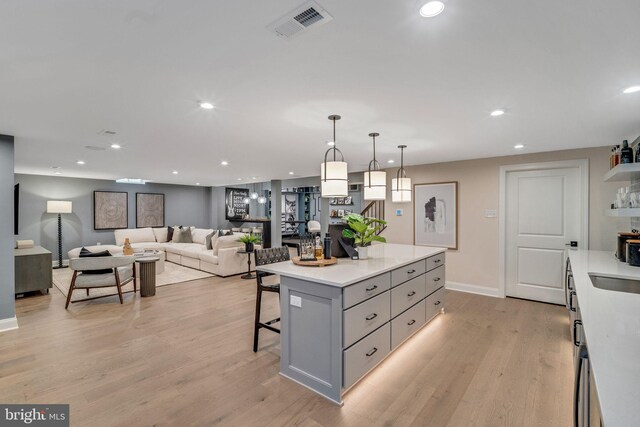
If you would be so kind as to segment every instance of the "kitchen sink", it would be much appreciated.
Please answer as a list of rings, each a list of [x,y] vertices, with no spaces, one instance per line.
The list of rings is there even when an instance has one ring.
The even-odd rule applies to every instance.
[[[594,286],[600,289],[616,291],[621,292],[633,293],[640,294],[640,280],[607,277],[593,274],[589,274],[589,276],[593,285]]]

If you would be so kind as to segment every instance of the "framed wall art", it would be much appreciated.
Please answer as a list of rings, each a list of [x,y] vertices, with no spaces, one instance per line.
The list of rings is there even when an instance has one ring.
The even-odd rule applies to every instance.
[[[128,192],[102,191],[94,191],[94,230],[101,230],[124,229],[128,228]]]
[[[444,183],[414,184],[414,245],[444,247],[455,250],[458,248],[458,182],[442,182]]]
[[[225,217],[227,220],[234,221],[240,220],[249,216],[249,205],[243,201],[249,197],[249,189],[241,188],[227,188],[225,190]]]
[[[136,228],[151,227],[164,227],[165,223],[165,195],[161,193],[136,193]]]

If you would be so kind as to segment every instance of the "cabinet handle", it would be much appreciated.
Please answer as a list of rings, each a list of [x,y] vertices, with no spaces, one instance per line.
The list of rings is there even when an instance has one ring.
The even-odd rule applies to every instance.
[[[368,292],[372,291],[378,288],[377,284],[372,286],[365,289]]]
[[[367,357],[369,357],[376,353],[378,349],[375,347],[367,353],[366,354]]]
[[[413,325],[416,321],[412,319],[411,321],[406,324],[409,326]]]
[[[573,328],[574,344],[577,347],[579,347],[581,343],[580,340],[577,339],[577,327],[578,325],[582,326],[582,324],[583,324],[581,320],[574,320]]]
[[[435,282],[437,282],[441,280],[441,278],[437,277],[432,280]]]
[[[377,317],[377,314],[375,313],[372,314],[366,317],[366,320],[372,320]]]
[[[415,273],[416,270],[414,269],[410,270],[409,271],[408,269],[407,274],[411,274]]]
[[[577,294],[576,293],[575,291],[571,291],[569,294],[569,309],[574,312],[576,312],[576,308],[573,305],[573,296]]]
[[[414,291],[412,291],[408,293],[407,296],[410,297],[415,295],[417,293]]]
[[[432,262],[436,263],[440,263],[441,261],[441,259],[437,259]]]
[[[438,300],[439,301],[437,301],[433,304],[436,305],[436,306],[440,304],[442,302]]]
[[[579,356],[577,361],[575,374],[574,385],[574,399],[573,406],[574,426],[578,427],[579,423],[579,415],[580,409],[579,402],[579,394],[581,386],[582,373],[582,369],[584,360],[588,359],[588,350],[586,346],[582,345],[579,350],[578,353]]]

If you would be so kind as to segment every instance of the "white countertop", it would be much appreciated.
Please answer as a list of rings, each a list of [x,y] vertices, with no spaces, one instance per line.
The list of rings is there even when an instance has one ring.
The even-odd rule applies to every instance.
[[[593,372],[598,392],[603,420],[606,426],[625,426],[638,425],[640,418],[640,294],[636,294],[599,289],[592,285],[589,273],[610,277],[640,280],[640,267],[633,267],[618,261],[611,252],[579,250],[570,250],[569,255],[579,304]]]
[[[265,265],[256,267],[258,270],[276,274],[338,287],[344,287],[408,264],[446,251],[446,248],[429,247],[397,244],[377,244],[369,247],[368,252],[369,260],[352,260],[348,258],[339,258],[337,264],[323,267],[316,267],[298,266],[289,261]]]

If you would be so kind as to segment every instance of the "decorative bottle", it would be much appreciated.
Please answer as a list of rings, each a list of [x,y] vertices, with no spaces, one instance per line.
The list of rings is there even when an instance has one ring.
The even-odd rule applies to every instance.
[[[322,242],[320,236],[316,236],[315,243],[315,248],[314,255],[317,260],[322,260],[324,256],[323,253],[323,249]]]
[[[326,233],[324,240],[324,258],[327,259],[331,259],[331,238],[329,233]]]
[[[620,151],[620,163],[622,164],[626,164],[633,163],[634,159],[633,158],[633,152],[632,148],[630,148],[628,144],[628,140],[624,140],[622,149]]]
[[[134,253],[132,246],[131,246],[129,238],[125,238],[125,240],[123,248],[123,255],[133,255],[133,251]]]

